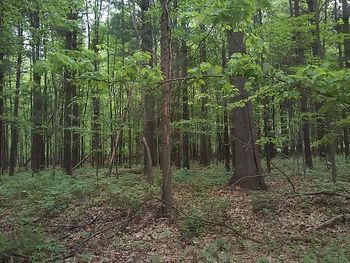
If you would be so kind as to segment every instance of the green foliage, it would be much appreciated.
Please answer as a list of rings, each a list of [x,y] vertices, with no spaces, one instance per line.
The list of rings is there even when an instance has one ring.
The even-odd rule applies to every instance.
[[[201,252],[200,250],[200,259],[204,262],[214,262],[227,263],[232,262],[232,255],[230,254],[231,248],[232,250],[232,245],[224,239],[220,238],[220,239],[215,240],[207,245],[205,247]]]
[[[199,217],[198,217],[192,216],[194,217],[187,217],[182,220],[181,225],[180,231],[183,236],[187,237],[191,237],[198,236],[203,230],[205,226],[205,222]]]
[[[342,244],[338,242],[332,242],[323,247],[319,247],[306,253],[303,257],[302,262],[307,263],[315,263],[319,262],[330,263],[349,263],[350,261],[350,246],[348,242],[346,242]]]
[[[40,262],[44,260],[60,254],[64,252],[64,246],[56,239],[50,236],[40,229],[28,226],[20,226],[14,230],[12,234],[7,236],[3,235],[0,235],[0,259],[5,260],[9,260],[11,255],[21,255],[29,258],[35,262]]]

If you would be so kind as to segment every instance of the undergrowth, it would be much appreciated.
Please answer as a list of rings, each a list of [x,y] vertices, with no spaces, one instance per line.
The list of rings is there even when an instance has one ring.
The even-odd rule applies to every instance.
[[[116,176],[106,176],[103,169],[99,177],[94,176],[94,170],[84,167],[74,176],[68,176],[59,171],[45,171],[34,177],[24,172],[12,177],[2,176],[0,182],[0,261],[19,258],[27,258],[34,262],[42,262],[48,258],[52,258],[65,252],[66,248],[64,242],[51,231],[43,226],[43,223],[53,220],[64,220],[69,217],[76,222],[83,221],[88,211],[93,209],[104,210],[114,214],[120,212],[125,214],[140,211],[144,201],[160,197],[161,175],[159,169],[155,170],[155,186],[150,186],[141,175],[127,173]],[[232,244],[220,237],[228,230],[219,229],[208,222],[225,222],[239,231],[246,232],[248,224],[243,220],[230,221],[230,213],[236,201],[227,194],[218,194],[228,181],[231,175],[220,165],[206,168],[182,169],[173,171],[174,194],[174,205],[182,212],[178,216],[177,226],[182,241],[205,237],[207,233],[216,231],[217,238],[197,249],[197,259],[201,262],[232,262]],[[315,168],[307,171],[307,177],[297,173],[292,160],[282,159],[275,159],[274,164],[285,172],[296,184],[297,192],[330,191],[348,194],[350,175],[350,163],[342,161],[338,163],[339,182],[334,184],[330,180],[330,173],[323,160],[315,160]],[[278,209],[291,190],[284,175],[274,170],[277,174],[266,178],[268,185],[272,182],[282,182],[282,192],[275,192],[271,189],[249,193],[251,208],[258,218],[269,222],[279,216]],[[349,243],[334,239],[331,243],[323,245],[310,245],[307,251],[303,250],[299,252],[298,261],[303,262],[349,262]],[[297,209],[310,210],[316,208],[323,209],[327,216],[342,213],[350,213],[348,200],[342,197],[317,196],[312,197],[300,195]],[[277,253],[275,248],[256,248],[259,253],[266,251]],[[257,262],[269,262],[269,256],[256,258]],[[158,262],[158,255],[154,253],[151,262]],[[294,243],[290,248],[296,251],[301,247]],[[331,258],[338,258],[338,261],[331,261]],[[317,253],[320,248],[323,252]]]

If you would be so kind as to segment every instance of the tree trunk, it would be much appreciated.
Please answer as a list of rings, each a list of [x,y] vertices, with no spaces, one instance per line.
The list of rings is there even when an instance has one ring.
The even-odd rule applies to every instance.
[[[224,161],[225,169],[230,172],[230,150],[229,129],[229,122],[227,104],[227,100],[228,99],[224,98],[223,113],[223,122],[224,126],[223,129],[223,149],[222,149]],[[223,40],[222,51],[222,68],[224,69],[226,68],[227,60],[227,49],[224,41]]]
[[[190,118],[189,114],[188,95],[188,91],[187,82],[185,81],[186,82],[182,82],[182,102],[183,108],[182,117],[186,124],[184,125],[184,129],[182,137],[182,167],[185,168],[189,169],[190,168],[189,147],[189,135],[187,130],[188,128],[188,122]],[[182,77],[183,77],[187,76],[188,62],[188,48],[186,43],[185,40],[182,40],[181,47],[181,51],[183,60],[182,69]],[[183,27],[184,29],[184,24]]]
[[[76,87],[74,83],[74,73],[70,68],[66,68],[64,72],[64,90],[65,94],[64,107],[64,148],[63,167],[67,175],[72,175],[73,157],[75,165],[77,162],[77,156],[72,156],[74,143],[75,155],[78,155],[79,151],[79,143],[77,147],[77,142],[79,142],[79,136],[77,136],[77,131],[74,132],[76,141],[73,140],[73,129],[77,127],[73,127],[73,121],[75,121],[75,125],[77,124],[75,120],[77,113],[73,111],[73,107],[75,111],[77,111],[78,106],[75,98],[73,103],[73,96],[76,97]],[[68,29],[65,35],[65,46],[68,57],[71,55],[71,51],[77,49],[77,29]],[[67,20],[75,22],[78,17],[76,12],[72,11],[68,15]],[[76,152],[78,146],[78,153]],[[75,105],[75,108],[73,106]]]
[[[344,153],[346,158],[349,158],[350,156],[350,145],[349,138],[348,129],[345,125],[343,128],[343,135],[344,139],[343,137],[344,145]],[[346,112],[347,111],[343,110],[343,116],[342,116],[344,119],[347,118]]]
[[[33,101],[32,120],[33,124],[32,133],[31,160],[31,165],[33,174],[36,174],[38,171],[43,169],[45,164],[45,147],[44,140],[43,117],[43,95],[41,89],[41,75],[36,71],[34,66],[33,73]],[[33,65],[39,61],[40,57],[40,40],[41,38],[39,30],[40,28],[39,11],[35,10],[31,15],[31,25],[33,29],[33,39],[35,40],[32,47],[32,57]]]
[[[235,168],[234,173],[229,183],[231,185],[237,185],[243,188],[251,190],[258,189],[265,189],[266,187],[262,173],[260,163],[260,158],[256,143],[256,131],[252,111],[252,105],[249,101],[245,106],[235,109],[233,117],[235,126],[234,130],[235,148]],[[234,32],[228,31],[228,47],[230,57],[234,53],[244,53],[244,33],[240,32]],[[244,87],[245,85],[245,78],[242,76],[234,76],[232,79],[232,84],[238,89],[240,93],[237,99],[239,101],[247,99],[248,95]]]
[[[155,146],[154,148],[155,142],[155,98],[153,93],[149,89],[149,87],[144,87],[144,123],[143,136],[146,142],[143,149],[144,169],[144,175],[149,179],[149,175],[152,171],[152,167],[149,167],[149,164],[156,165]],[[153,48],[152,25],[148,18],[147,20],[146,14],[151,6],[151,2],[148,0],[142,0],[140,6],[141,10],[141,14],[142,26],[140,33],[141,39],[141,47],[143,51],[152,54]],[[149,62],[149,65],[152,66],[152,57]],[[147,159],[151,156],[151,161]],[[149,148],[147,150],[146,144]]]
[[[204,84],[205,85],[201,85],[201,91],[203,98],[202,96],[201,103],[201,115],[202,127],[200,137],[200,163],[204,166],[209,166],[210,164],[210,149],[208,132],[208,109],[206,103],[207,105],[208,100],[205,93],[206,93],[206,85]],[[203,40],[200,47],[200,62],[206,62],[206,44],[204,40]],[[205,33],[205,29],[204,26],[201,26],[201,30]]]
[[[101,141],[100,130],[101,132],[100,117],[100,101],[98,88],[94,86],[92,97],[92,109],[93,113],[92,120],[92,150],[95,150],[92,163],[96,166],[97,172],[102,160],[102,155],[100,141]],[[102,0],[95,0],[94,15],[94,35],[91,47],[95,54],[94,69],[97,73],[99,69],[98,56],[99,30],[100,18],[101,11],[102,5]]]
[[[4,101],[3,97],[4,87],[4,61],[3,63],[4,57],[4,53],[1,53],[0,51],[0,175],[3,174],[4,164],[4,160],[3,162],[4,156],[4,147],[5,137],[4,139],[5,134],[3,117],[4,111]],[[0,22],[1,20],[3,18],[0,18]]]
[[[169,216],[172,209],[172,196],[171,175],[170,156],[171,152],[170,133],[170,104],[171,84],[168,80],[170,79],[171,51],[170,47],[171,39],[171,35],[169,21],[170,23],[168,8],[168,0],[161,0],[161,14],[160,23],[161,39],[160,43],[161,49],[161,69],[165,78],[162,89],[162,159],[161,166],[163,178],[162,196],[163,204],[163,215]]]
[[[304,148],[304,152],[305,164],[310,168],[314,167],[313,166],[312,153],[311,149],[310,132],[310,126],[308,120],[303,120],[302,127],[303,140]],[[300,32],[298,32],[296,36],[297,41],[296,44],[297,45],[296,50],[296,64],[299,65],[304,65],[305,63],[305,52],[302,43],[300,43]],[[308,100],[309,98],[307,90],[303,88],[301,88],[301,97],[302,95],[301,102],[301,112],[303,113],[307,113],[308,111]],[[295,16],[298,17],[301,15],[300,10],[300,0],[296,0],[294,1],[295,5],[294,8]]]
[[[333,182],[335,183],[337,179],[336,162],[335,156],[336,154],[334,142],[333,138],[333,136],[331,140],[328,144],[328,161],[330,162],[331,166],[331,177]],[[328,133],[333,133],[332,120],[332,114],[329,109],[329,111],[326,115],[327,123]]]
[[[9,170],[9,174],[10,176],[14,175],[15,170],[16,166],[17,157],[18,141],[19,134],[18,123],[19,125],[17,118],[18,118],[19,106],[19,100],[21,81],[21,73],[22,57],[23,39],[22,41],[23,33],[23,29],[20,25],[18,28],[18,32],[19,44],[20,48],[18,52],[17,58],[16,69],[16,82],[15,93],[13,115],[14,121],[11,126],[11,142],[10,155]]]
[[[350,28],[349,24],[350,10],[349,1],[347,0],[342,0],[343,18],[342,16],[343,24],[343,33],[347,35],[346,36],[344,39],[344,54],[345,64],[347,68],[350,68]]]

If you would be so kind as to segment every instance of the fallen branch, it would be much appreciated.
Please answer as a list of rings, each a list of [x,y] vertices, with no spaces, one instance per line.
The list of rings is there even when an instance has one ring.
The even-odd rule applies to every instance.
[[[313,228],[314,231],[319,230],[319,229],[327,227],[337,222],[341,221],[345,221],[345,222],[350,220],[350,214],[341,214],[336,216],[335,216],[328,220],[324,222]]]
[[[285,176],[289,184],[291,185],[293,193],[294,192],[296,192],[296,189],[294,184],[290,178],[283,170],[278,167],[271,161],[272,166],[280,172]]]
[[[315,192],[297,192],[293,195],[288,198],[291,198],[296,197],[304,195],[306,196],[321,195],[334,196],[345,197],[346,199],[350,199],[350,195],[347,195],[340,193],[325,191],[317,191]]]

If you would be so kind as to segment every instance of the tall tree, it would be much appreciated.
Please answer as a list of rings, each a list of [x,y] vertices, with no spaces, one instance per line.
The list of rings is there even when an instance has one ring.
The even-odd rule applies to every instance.
[[[45,146],[44,139],[43,116],[43,95],[41,85],[41,74],[39,65],[40,63],[40,56],[41,40],[40,15],[39,17],[40,8],[37,2],[30,14],[30,18],[32,37],[32,52],[33,74],[33,88],[32,86],[33,93],[32,120],[33,124],[32,133],[31,158],[31,163],[32,171],[34,174],[43,169],[45,165]]]
[[[310,125],[308,120],[304,118],[302,124],[303,147],[304,152],[305,164],[310,168],[314,167],[313,166],[312,153],[311,148],[310,129]],[[297,32],[296,37],[296,64],[300,66],[305,64],[305,50],[302,41],[301,42],[302,37],[300,32]],[[309,94],[306,88],[301,87],[301,113],[307,114],[308,112]],[[301,16],[301,11],[300,0],[294,0],[294,13],[295,17]]]
[[[101,137],[100,112],[100,99],[99,92],[98,83],[95,83],[92,93],[92,109],[93,113],[92,120],[92,150],[94,151],[93,162],[97,169],[101,165],[102,159]],[[99,35],[100,27],[100,20],[102,8],[102,0],[94,0],[94,17],[93,36],[92,41],[91,48],[94,52],[95,56],[93,64],[94,64],[94,71],[97,73],[99,70],[99,63],[98,59],[99,51],[99,47],[98,47],[100,39]]]
[[[233,116],[234,126],[235,154],[235,169],[232,177],[229,183],[231,185],[238,185],[244,188],[253,190],[256,189],[264,189],[266,188],[264,179],[262,175],[260,161],[260,157],[258,152],[258,148],[256,144],[256,130],[253,117],[251,101],[249,101],[242,107],[235,109]],[[244,32],[236,32],[228,31],[228,44],[229,56],[231,56],[235,53],[244,53]],[[237,97],[237,101],[242,101],[246,100],[248,96],[245,87],[245,80],[244,76],[234,76],[232,79],[232,84],[239,90],[239,94]]]
[[[343,14],[342,18],[343,22],[343,33],[345,34],[344,43],[344,54],[345,64],[346,68],[350,68],[350,27],[349,23],[350,13],[350,4],[348,0],[342,0],[342,6]],[[345,125],[343,131],[345,156],[348,158],[350,157],[350,143],[348,129]],[[347,114],[346,110],[344,110],[342,114],[344,119],[346,118]]]
[[[63,167],[65,171],[68,175],[72,175],[72,168],[75,162],[73,164],[73,159],[72,152],[73,148],[72,146],[77,144],[77,140],[79,143],[79,138],[74,138],[76,140],[73,140],[73,121],[78,116],[74,116],[78,113],[73,112],[74,104],[77,108],[77,102],[73,103],[73,97],[76,96],[76,87],[74,77],[74,72],[70,66],[67,66],[64,71],[64,92],[65,96],[64,103],[64,154]],[[75,10],[70,10],[67,16],[67,20],[73,24],[73,26],[67,29],[65,33],[65,47],[67,55],[70,56],[72,55],[72,51],[77,50],[77,30],[74,24],[79,16]],[[75,146],[75,155],[77,154],[76,150],[80,148]]]
[[[23,26],[19,25],[17,28],[17,32],[18,40],[19,45],[17,53],[16,70],[16,76],[15,93],[13,111],[13,122],[11,126],[11,146],[10,150],[9,171],[9,175],[14,175],[15,167],[16,167],[17,153],[18,145],[19,129],[18,125],[19,125],[18,117],[19,109],[19,101],[21,81],[22,60],[23,46]]]
[[[189,169],[190,167],[189,145],[189,135],[187,130],[188,124],[186,122],[185,127],[182,137],[182,167],[185,168]],[[182,104],[183,108],[182,117],[184,121],[188,122],[190,118],[188,90],[187,83],[183,81],[182,86]],[[183,60],[182,67],[182,77],[183,77],[187,76],[188,62],[188,49],[187,44],[185,40],[181,40],[181,51]],[[183,24],[183,28],[185,27]]]
[[[144,144],[144,173],[146,176],[146,178],[152,178],[151,174],[152,167],[149,167],[149,164],[156,164],[155,145],[155,97],[152,91],[145,86],[144,97],[144,126],[143,135],[145,139]],[[143,51],[152,54],[153,49],[152,28],[151,19],[147,17],[147,13],[151,5],[151,1],[147,0],[142,0],[140,4],[141,12],[142,27],[140,33],[142,43],[141,46]],[[149,65],[152,66],[152,57],[149,62]],[[150,151],[148,153],[147,147]],[[147,159],[151,158],[151,160]]]
[[[170,104],[171,84],[170,80],[171,74],[170,64],[171,66],[171,47],[170,49],[171,40],[170,21],[168,7],[168,0],[161,0],[161,10],[160,27],[161,37],[160,41],[161,55],[161,69],[164,76],[164,80],[162,86],[162,153],[161,166],[163,178],[162,194],[163,206],[163,214],[168,216],[172,209],[172,185],[171,170],[170,157],[171,153],[170,130]]]
[[[201,118],[203,123],[202,126],[200,138],[200,163],[205,166],[209,166],[210,164],[210,149],[208,131],[208,111],[207,102],[208,102],[206,94],[206,86],[204,83],[201,87],[202,98],[201,99]],[[203,39],[200,45],[200,62],[202,63],[206,62],[207,53],[206,48],[206,44],[205,39]],[[201,31],[205,33],[205,27],[201,25]]]
[[[4,156],[4,138],[5,134],[3,117],[4,113],[4,98],[3,93],[4,95],[5,74],[5,64],[4,60],[5,56],[4,47],[5,43],[1,39],[0,42],[1,46],[0,53],[0,176],[3,172],[3,168],[4,164],[3,160]],[[4,12],[5,12],[4,8],[1,8],[0,19],[0,34],[3,35],[5,34],[4,23]]]

